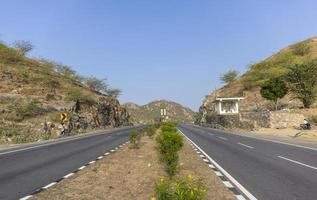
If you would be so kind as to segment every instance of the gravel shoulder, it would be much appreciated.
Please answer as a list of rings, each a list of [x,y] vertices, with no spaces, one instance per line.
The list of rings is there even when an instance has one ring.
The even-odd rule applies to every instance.
[[[167,177],[159,160],[158,154],[155,148],[155,140],[146,136],[141,139],[140,149],[131,149],[126,146],[111,154],[105,157],[101,160],[83,170],[78,172],[75,176],[64,180],[52,187],[36,195],[31,199],[40,200],[44,200],[48,199],[61,200],[67,199],[68,200],[104,199],[111,200],[149,200],[154,193],[155,184],[162,177]],[[208,189],[208,200],[231,200],[235,199],[234,195],[226,188],[218,177],[214,173],[201,159],[186,141],[185,144],[179,154],[180,168],[180,172],[176,178],[182,177],[186,177],[190,174],[194,177],[202,177]]]

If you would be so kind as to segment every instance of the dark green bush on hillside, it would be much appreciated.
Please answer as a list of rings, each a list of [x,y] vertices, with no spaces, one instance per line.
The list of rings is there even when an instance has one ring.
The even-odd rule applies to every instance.
[[[271,79],[265,82],[262,86],[260,92],[263,98],[273,101],[275,104],[275,109],[277,110],[278,99],[280,99],[282,98],[287,94],[288,90],[288,89],[285,82],[281,79],[283,78],[274,78],[276,79]]]
[[[286,76],[286,82],[287,82],[291,92],[294,94],[297,99],[301,100],[305,108],[310,108],[312,104],[316,101],[317,95],[316,96],[317,90],[317,77],[316,79],[317,71],[317,61],[315,60],[306,60],[303,62],[294,64],[289,67],[289,72]]]

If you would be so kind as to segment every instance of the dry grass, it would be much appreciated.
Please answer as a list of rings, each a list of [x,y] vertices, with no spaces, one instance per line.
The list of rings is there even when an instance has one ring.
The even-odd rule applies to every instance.
[[[176,177],[179,177],[186,178],[189,174],[196,178],[200,177],[203,178],[205,184],[208,190],[207,197],[208,200],[232,200],[236,199],[233,195],[228,189],[224,187],[223,183],[221,181],[214,173],[202,160],[195,152],[191,146],[186,142],[185,142],[183,147],[179,155],[179,159],[181,166],[180,174]]]
[[[37,195],[32,199],[41,200],[51,199],[58,200],[84,200],[96,199],[119,200],[149,200],[154,193],[155,183],[162,177],[166,175],[160,162],[159,161],[158,154],[155,148],[155,140],[151,139],[147,137],[143,137],[141,141],[140,149],[130,149],[126,147],[96,163],[96,164],[81,171],[74,177],[63,181],[55,186]],[[226,189],[219,179],[214,174],[210,168],[202,161],[187,142],[180,152],[180,158],[181,170],[178,177],[187,177],[188,173],[196,177],[203,177],[208,190],[208,199],[213,200],[235,199],[232,193]]]
[[[310,142],[317,142],[317,129],[313,128],[312,130],[298,130],[289,128],[285,129],[274,129],[266,128],[262,128],[260,129],[251,133],[257,134],[261,136],[276,137],[280,138],[293,139],[297,141]]]

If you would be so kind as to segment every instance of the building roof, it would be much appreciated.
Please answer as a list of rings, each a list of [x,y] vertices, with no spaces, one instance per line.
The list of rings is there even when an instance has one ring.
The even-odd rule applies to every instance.
[[[233,101],[231,100],[235,101],[233,100],[239,101],[245,98],[241,97],[237,97],[223,98],[218,97],[213,101]]]

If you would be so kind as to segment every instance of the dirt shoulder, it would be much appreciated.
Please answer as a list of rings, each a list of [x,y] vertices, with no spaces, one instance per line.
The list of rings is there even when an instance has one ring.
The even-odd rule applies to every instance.
[[[242,135],[261,138],[275,140],[279,141],[292,143],[296,144],[311,145],[315,147],[317,147],[317,131],[316,129],[308,130],[298,130],[290,128],[281,129],[261,128],[255,131],[249,131],[238,129],[224,131],[229,133]]]
[[[263,128],[256,131],[251,132],[255,134],[260,134],[270,136],[283,137],[292,139],[300,141],[313,142],[317,143],[317,130],[305,130],[287,129],[275,129]]]
[[[155,184],[162,177],[167,176],[159,160],[158,154],[155,148],[155,140],[144,136],[141,141],[140,149],[130,149],[126,146],[115,153],[108,156],[94,164],[79,172],[74,176],[61,182],[47,190],[36,195],[31,199],[40,200],[53,199],[60,200],[64,199],[71,200],[101,199],[114,200],[148,200],[153,196]],[[186,142],[179,155],[181,168],[180,173],[177,177],[186,177],[190,174],[195,177],[203,177],[208,190],[208,199],[212,200],[235,199],[234,195],[223,185],[221,181],[205,163],[201,159],[195,152],[190,145]]]

